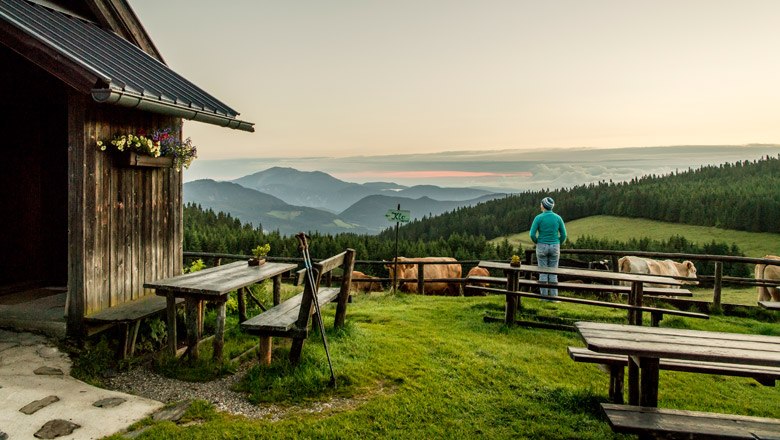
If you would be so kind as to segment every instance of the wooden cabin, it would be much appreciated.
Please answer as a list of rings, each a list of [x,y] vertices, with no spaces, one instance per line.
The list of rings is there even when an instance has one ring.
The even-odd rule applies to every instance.
[[[167,127],[179,127],[183,118],[253,132],[252,124],[237,119],[238,113],[168,68],[126,0],[0,0],[0,94],[2,98],[0,178],[0,324],[4,314],[13,314],[6,305],[22,303],[24,299],[7,300],[12,295],[26,292],[32,302],[46,296],[45,290],[60,291],[67,305],[57,311],[69,336],[86,335],[85,317],[154,293],[142,287],[144,282],[182,274],[182,172],[168,166],[130,166],[126,156],[100,150],[95,143],[125,132],[151,131]],[[36,306],[42,320],[44,308]]]

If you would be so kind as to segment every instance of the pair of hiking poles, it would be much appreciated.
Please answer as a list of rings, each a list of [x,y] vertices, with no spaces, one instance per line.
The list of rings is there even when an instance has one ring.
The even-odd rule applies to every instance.
[[[295,235],[299,242],[299,248],[302,254],[303,260],[312,294],[314,304],[320,333],[322,337],[331,376],[329,385],[335,388],[336,384],[336,380],[331,359],[323,322],[318,299],[318,285],[315,281],[314,273],[306,235],[302,232]]]

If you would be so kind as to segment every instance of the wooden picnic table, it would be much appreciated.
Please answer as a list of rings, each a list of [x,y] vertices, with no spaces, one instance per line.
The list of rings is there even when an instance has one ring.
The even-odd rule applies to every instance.
[[[155,289],[156,294],[167,298],[166,310],[167,314],[168,346],[171,354],[175,356],[177,345],[175,298],[184,298],[187,312],[187,352],[191,358],[197,359],[200,334],[200,311],[203,301],[212,301],[218,303],[217,321],[213,343],[214,349],[213,357],[220,362],[224,343],[224,328],[226,312],[225,304],[231,291],[238,290],[239,310],[240,320],[246,320],[244,292],[248,286],[273,278],[274,282],[274,303],[278,304],[282,273],[296,269],[297,264],[268,262],[259,266],[249,266],[245,260],[144,284],[145,288]]]
[[[479,267],[490,269],[503,270],[507,277],[507,291],[518,291],[518,280],[522,275],[534,273],[542,273],[572,276],[580,278],[602,280],[613,282],[624,282],[632,284],[628,299],[628,304],[638,308],[642,308],[644,285],[646,283],[660,284],[674,286],[680,286],[682,281],[672,278],[640,274],[625,273],[597,270],[540,267],[535,265],[522,264],[518,266],[513,266],[506,262],[480,261]],[[518,296],[507,296],[507,303],[505,321],[509,325],[513,322],[519,306]],[[629,310],[629,323],[638,325],[642,324],[642,313],[641,309]]]
[[[659,378],[659,359],[675,359],[759,366],[780,367],[780,337],[690,330],[588,322],[577,322],[575,326],[589,349],[595,352],[629,356],[629,404],[647,407],[657,407]]]

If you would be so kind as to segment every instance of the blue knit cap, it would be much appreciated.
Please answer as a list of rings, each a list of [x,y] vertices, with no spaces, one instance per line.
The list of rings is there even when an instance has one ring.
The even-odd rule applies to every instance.
[[[546,210],[552,210],[554,206],[555,202],[554,201],[551,197],[544,197],[546,198],[542,199],[541,204]]]

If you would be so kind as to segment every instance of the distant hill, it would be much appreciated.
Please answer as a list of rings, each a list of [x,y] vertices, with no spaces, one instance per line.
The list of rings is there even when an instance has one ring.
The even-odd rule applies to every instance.
[[[419,219],[425,216],[434,216],[466,206],[471,206],[503,196],[498,194],[490,194],[465,201],[438,201],[428,197],[421,197],[414,199],[397,196],[376,195],[365,197],[341,213],[340,217],[347,219],[363,227],[379,230],[392,226],[384,216],[388,209],[395,208],[399,203],[402,210],[411,210],[412,219]]]
[[[589,237],[622,241],[638,238],[648,238],[652,240],[665,240],[674,235],[679,235],[694,243],[703,244],[715,241],[730,244],[737,244],[746,256],[759,258],[777,251],[780,247],[780,233],[749,232],[705,226],[697,226],[643,219],[599,215],[566,222],[566,226],[571,242],[583,237]],[[522,245],[525,249],[533,246],[527,230],[518,233],[496,238],[490,241],[494,243],[500,243],[506,238],[512,246]]]
[[[628,182],[603,182],[550,191],[523,192],[421,221],[411,222],[403,227],[404,234],[411,239],[422,240],[445,239],[454,233],[484,236],[489,239],[514,234],[528,228],[539,211],[540,199],[551,195],[556,201],[555,211],[567,221],[598,215],[648,219],[674,223],[714,227],[754,232],[780,233],[780,171],[780,156],[747,161],[714,165],[664,175],[651,175],[635,178]]]
[[[490,194],[492,192],[470,188],[444,188],[432,185],[423,185],[408,187],[390,182],[374,182],[362,184],[346,182],[319,171],[304,172],[292,168],[275,167],[233,180],[232,182],[276,197],[292,205],[305,206],[326,210],[334,213],[341,212],[365,197],[376,195],[391,195],[412,198],[428,197],[441,201],[466,201]]]
[[[204,207],[230,214],[245,223],[251,223],[255,226],[262,225],[264,230],[279,230],[281,234],[289,235],[302,231],[318,231],[324,233],[338,233],[343,232],[366,233],[375,232],[351,223],[332,213],[308,207],[291,205],[276,197],[229,182],[217,182],[213,180],[206,179],[184,183],[184,202],[199,204]]]

